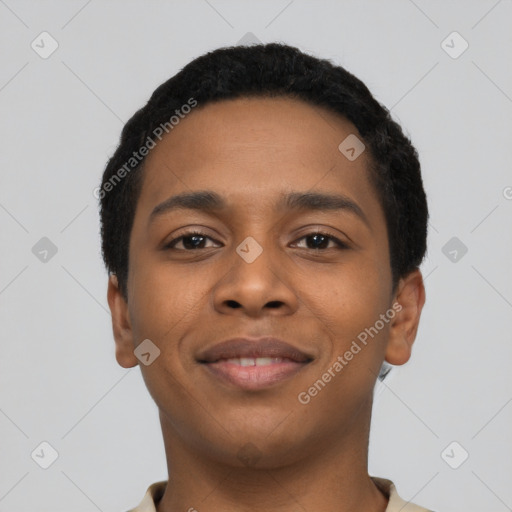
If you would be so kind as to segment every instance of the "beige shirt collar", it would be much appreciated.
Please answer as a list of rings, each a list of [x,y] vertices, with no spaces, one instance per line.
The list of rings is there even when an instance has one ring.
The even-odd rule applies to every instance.
[[[388,505],[385,512],[431,512],[426,509],[413,504],[400,498],[392,481],[383,478],[375,477],[371,477],[375,483],[389,498]],[[149,486],[143,499],[137,507],[127,512],[156,512],[156,505],[163,495],[167,481],[160,481]]]

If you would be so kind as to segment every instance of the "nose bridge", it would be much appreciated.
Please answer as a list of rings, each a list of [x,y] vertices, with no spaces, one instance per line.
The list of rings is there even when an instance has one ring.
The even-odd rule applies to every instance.
[[[233,263],[235,266],[239,264],[242,269],[250,270],[266,266],[266,268],[271,267],[272,260],[279,258],[279,251],[275,228],[264,213],[269,207],[262,204],[258,205],[249,205],[237,220],[236,236],[240,238],[235,246],[235,254]]]
[[[262,233],[246,236],[236,247],[230,259],[230,270],[225,276],[221,278],[216,288],[214,296],[215,308],[225,311],[243,308],[247,313],[256,314],[267,307],[289,312],[296,308],[296,299],[286,277],[286,267],[280,259],[285,255],[281,254],[271,233]]]
[[[277,276],[278,272],[280,255],[279,254],[278,248],[274,247],[275,242],[269,232],[256,237],[248,236],[241,241],[236,247],[233,257],[232,269],[237,275],[237,279],[253,282],[253,286],[258,283],[262,286],[272,284],[275,280],[279,280]]]

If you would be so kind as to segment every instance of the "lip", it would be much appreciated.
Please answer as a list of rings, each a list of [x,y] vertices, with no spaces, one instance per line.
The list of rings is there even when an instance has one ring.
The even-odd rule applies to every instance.
[[[297,362],[304,362],[313,358],[307,354],[288,343],[280,339],[272,337],[252,338],[241,337],[239,338],[233,338],[219,343],[201,352],[198,357],[198,361],[208,363],[216,362],[221,359],[270,357],[271,358],[285,358]]]
[[[235,338],[227,340],[207,349],[200,353],[197,359],[210,374],[224,381],[246,390],[258,390],[274,385],[287,379],[296,374],[312,361],[313,357],[290,344],[277,338],[267,337],[258,339],[250,338]],[[252,362],[247,360],[258,358],[271,358],[273,361],[265,360],[263,365],[251,365]],[[246,365],[241,366],[241,358]]]

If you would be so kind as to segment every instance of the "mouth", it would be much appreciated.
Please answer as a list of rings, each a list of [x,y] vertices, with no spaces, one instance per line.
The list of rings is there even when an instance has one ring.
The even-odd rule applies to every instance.
[[[214,346],[201,353],[197,360],[208,371],[209,375],[224,382],[246,390],[257,390],[267,388],[290,378],[299,372],[313,360],[312,356],[307,354],[287,343],[279,339],[267,337],[258,339],[240,338],[231,339]]]

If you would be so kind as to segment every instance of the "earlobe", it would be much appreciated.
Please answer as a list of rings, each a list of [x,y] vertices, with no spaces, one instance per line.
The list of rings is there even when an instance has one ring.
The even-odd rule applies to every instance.
[[[112,326],[116,349],[115,357],[119,365],[125,368],[130,368],[137,365],[138,361],[134,353],[133,335],[129,318],[128,306],[119,288],[117,276],[113,274],[109,276],[107,294],[107,298],[112,318]]]
[[[422,309],[425,302],[425,292],[422,275],[420,271],[416,269],[405,277],[400,280],[393,304],[394,308],[397,313],[391,324],[388,343],[386,349],[385,360],[389,363],[395,365],[400,365],[404,364],[409,360],[412,350],[412,346],[415,340],[419,324]]]

